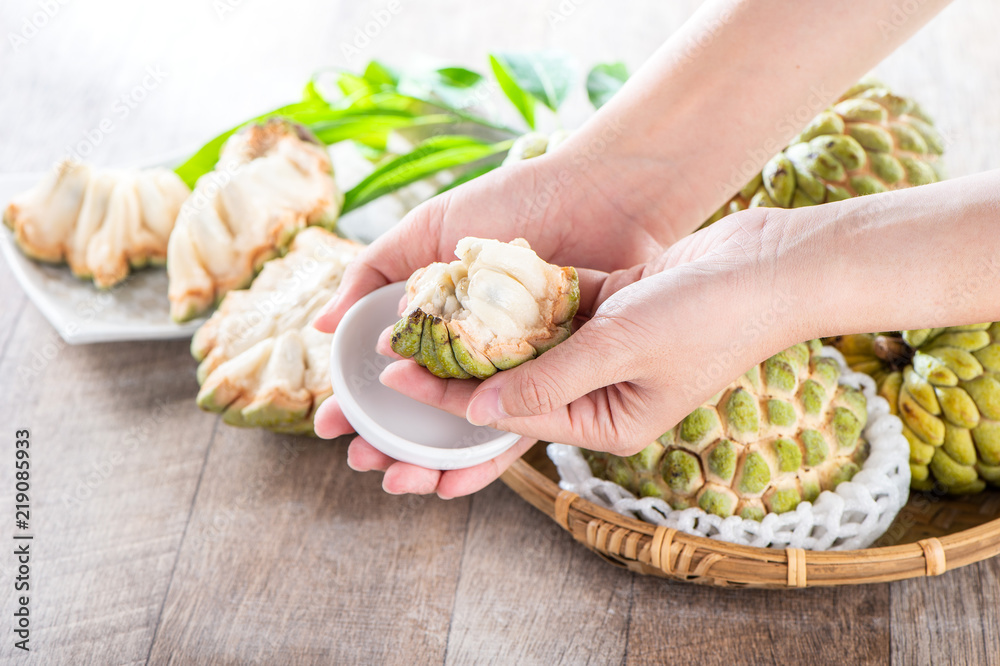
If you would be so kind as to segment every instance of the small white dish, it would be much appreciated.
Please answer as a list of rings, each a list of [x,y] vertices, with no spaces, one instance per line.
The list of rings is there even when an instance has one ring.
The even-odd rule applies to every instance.
[[[518,441],[519,435],[471,424],[466,420],[411,399],[381,384],[379,378],[382,371],[393,360],[377,353],[376,346],[380,333],[399,319],[398,308],[405,291],[405,283],[396,283],[379,289],[362,299],[349,310],[335,332],[332,344],[331,371],[334,393],[346,418],[362,437],[378,450],[397,460],[433,469],[444,470],[467,468],[487,461],[503,453]]]

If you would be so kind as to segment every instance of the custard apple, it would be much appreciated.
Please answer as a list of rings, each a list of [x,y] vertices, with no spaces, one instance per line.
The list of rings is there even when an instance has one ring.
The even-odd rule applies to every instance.
[[[331,163],[325,148],[302,127],[279,119],[272,119],[264,123],[247,126],[229,138],[223,147],[216,170],[200,178],[191,196],[184,202],[169,242],[167,261],[171,315],[176,321],[185,321],[208,310],[229,291],[247,286],[266,261],[281,254],[298,231],[309,225],[334,226],[344,198],[334,183]]]
[[[223,413],[223,420],[232,425],[267,428],[281,432],[312,434],[315,409],[332,393],[329,361],[332,336],[314,329],[312,322],[338,288],[346,267],[364,246],[341,238],[320,227],[311,227],[297,234],[285,256],[268,262],[248,289],[230,291],[223,299],[218,309],[194,335],[191,347],[193,356],[200,362],[197,375],[201,386],[196,403],[204,410]]]
[[[880,394],[888,400],[892,410],[904,423],[903,432],[910,444],[911,487],[920,490],[942,489],[951,494],[979,493],[989,484],[1000,487],[1000,323],[907,331],[891,334],[865,334],[846,336],[833,340],[854,369],[872,374],[878,382]]]
[[[12,231],[17,244],[26,255],[40,261],[54,263],[66,262],[77,277],[91,279],[99,288],[109,288],[125,279],[132,268],[165,263],[168,241],[180,208],[190,192],[181,179],[170,170],[159,168],[126,170],[94,168],[72,160],[63,160],[34,187],[15,197],[4,211],[3,221]]]
[[[869,448],[861,433],[867,421],[867,401],[859,390],[838,384],[840,368],[836,360],[819,355],[819,341],[795,345],[750,370],[640,452],[626,458],[587,450],[582,451],[596,477],[611,480],[638,496],[662,498],[676,509],[696,507],[723,517],[734,515],[759,521],[767,514],[793,511],[801,501],[814,501],[820,493],[852,478],[867,457]]]
[[[459,241],[456,251],[458,260],[448,263],[438,262],[417,270],[407,281],[407,307],[402,318],[394,327],[391,345],[395,352],[418,363],[442,378],[483,378],[531,359],[567,338],[579,303],[578,277],[575,268],[554,266],[540,259],[522,238],[509,243],[469,237]]]
[[[940,157],[944,149],[944,140],[933,126],[931,120],[913,100],[894,94],[875,78],[867,77],[850,89],[829,109],[821,113],[781,152],[766,163],[761,172],[743,187],[739,193],[712,215],[705,226],[739,210],[759,206],[789,208],[808,206],[869,194],[936,182],[943,177]]]

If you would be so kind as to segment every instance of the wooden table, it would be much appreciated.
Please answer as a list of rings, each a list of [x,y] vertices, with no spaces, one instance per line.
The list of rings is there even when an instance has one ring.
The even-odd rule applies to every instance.
[[[472,497],[449,501],[383,494],[379,475],[353,473],[345,463],[345,444],[230,428],[195,406],[195,365],[184,342],[64,346],[3,265],[0,269],[0,413],[4,512],[12,503],[13,430],[32,429],[34,540],[31,655],[12,649],[14,559],[5,544],[1,561],[0,659],[7,663],[70,664],[179,663],[657,663],[1000,663],[1000,560],[995,559],[934,578],[887,585],[785,592],[716,590],[638,577],[606,565],[499,483]],[[51,1],[43,26],[31,32],[44,1],[5,0],[0,11],[0,172],[40,170],[111,118],[89,159],[104,164],[130,163],[195,145],[224,127],[296,97],[311,69],[325,64],[352,65],[375,55],[399,62],[410,53],[428,54],[483,69],[486,49],[564,48],[587,64],[623,58],[633,70],[689,14],[696,2],[603,3],[561,0],[472,3],[453,0],[341,2],[241,0],[142,2],[119,0]],[[952,175],[1000,167],[1000,104],[997,36],[1000,8],[989,0],[967,0],[953,6],[878,69],[898,90],[917,95],[944,129]],[[350,63],[343,55],[363,25],[391,5],[398,10]],[[152,70],[160,75],[143,99],[123,113],[119,102]],[[585,115],[582,94],[576,93],[566,120],[571,127]],[[38,375],[23,379],[18,371],[30,363]],[[13,531],[5,515],[2,533],[7,545]],[[32,33],[16,46],[9,36]]]

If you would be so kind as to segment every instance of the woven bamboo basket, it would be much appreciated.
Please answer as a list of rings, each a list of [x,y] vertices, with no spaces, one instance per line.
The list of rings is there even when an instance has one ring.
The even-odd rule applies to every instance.
[[[932,576],[1000,554],[1000,492],[991,491],[975,496],[955,497],[914,492],[888,531],[872,548],[850,551],[806,551],[798,548],[778,549],[754,548],[691,535],[623,516],[586,500],[573,493],[559,489],[556,468],[547,457],[544,445],[539,443],[505,472],[501,479],[520,496],[555,521],[572,536],[608,562],[642,574],[722,587],[796,588],[885,582],[923,576]]]

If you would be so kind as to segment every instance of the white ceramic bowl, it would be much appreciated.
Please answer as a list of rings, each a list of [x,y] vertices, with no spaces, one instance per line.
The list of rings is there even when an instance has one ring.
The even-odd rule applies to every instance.
[[[354,305],[347,313],[336,330],[332,344],[331,373],[334,393],[345,416],[358,433],[373,446],[390,457],[427,468],[445,470],[471,467],[496,457],[518,441],[519,435],[473,425],[463,419],[416,401],[382,385],[379,380],[380,373],[392,360],[376,353],[377,340],[382,331],[399,320],[398,307],[405,290],[405,283],[395,283],[373,292]]]

